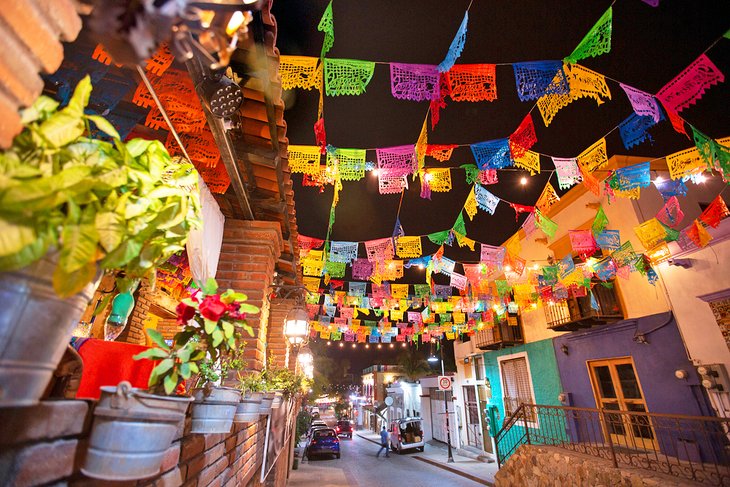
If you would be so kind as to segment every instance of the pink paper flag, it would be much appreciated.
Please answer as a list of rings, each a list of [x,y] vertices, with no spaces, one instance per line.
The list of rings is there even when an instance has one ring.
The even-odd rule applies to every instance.
[[[697,102],[703,95],[706,90],[713,85],[724,81],[724,75],[706,55],[702,54],[676,77],[664,86],[657,94],[657,98],[661,100],[666,107],[676,112],[679,112]]]

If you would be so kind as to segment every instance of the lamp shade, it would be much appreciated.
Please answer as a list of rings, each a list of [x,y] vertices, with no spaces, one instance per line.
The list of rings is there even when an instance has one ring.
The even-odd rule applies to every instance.
[[[306,341],[309,331],[309,317],[307,312],[302,306],[296,305],[286,316],[284,327],[284,334],[291,345],[301,345]]]

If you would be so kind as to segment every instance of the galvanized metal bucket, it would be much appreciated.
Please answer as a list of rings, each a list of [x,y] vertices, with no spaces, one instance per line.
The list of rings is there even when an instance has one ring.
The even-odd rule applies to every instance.
[[[53,290],[52,278],[57,260],[53,255],[47,255],[39,261],[21,270],[0,273],[0,370],[0,407],[31,406],[37,404],[43,393],[70,340],[74,328],[78,323],[98,284],[97,278],[79,293],[67,299],[60,299]]]
[[[241,400],[237,407],[234,419],[234,423],[245,423],[258,421],[260,414],[259,410],[260,410],[261,401],[263,397],[263,393],[259,392],[248,392]]]
[[[120,481],[146,478],[158,474],[166,451],[171,446],[192,397],[170,397],[153,395],[132,388],[128,382],[123,382],[116,386],[106,386],[101,388],[102,392],[100,400],[94,411],[94,420],[88,449],[84,465],[81,470],[87,476],[99,479]]]
[[[207,434],[214,433],[229,433],[232,427],[233,419],[241,398],[241,391],[230,387],[213,386],[208,383],[205,387],[193,389],[192,394],[194,400],[192,408],[192,423],[191,432]]]
[[[271,413],[272,406],[276,393],[272,391],[273,392],[268,392],[264,393],[261,403],[260,409],[259,411],[261,415],[267,415]]]

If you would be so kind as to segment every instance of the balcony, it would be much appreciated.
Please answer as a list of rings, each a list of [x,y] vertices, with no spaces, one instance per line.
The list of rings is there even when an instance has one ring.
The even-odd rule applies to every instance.
[[[490,328],[479,331],[472,337],[476,347],[482,350],[495,350],[524,343],[522,328],[516,315],[501,321]]]
[[[570,298],[553,303],[544,307],[549,329],[556,331],[572,331],[582,328],[589,328],[593,326],[623,320],[624,316],[614,287],[608,288],[600,284],[595,284],[587,296]],[[591,307],[591,294],[595,299],[595,305]]]

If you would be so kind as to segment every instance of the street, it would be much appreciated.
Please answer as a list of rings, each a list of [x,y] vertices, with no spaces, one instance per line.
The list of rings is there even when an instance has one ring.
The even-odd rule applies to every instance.
[[[383,452],[379,458],[375,456],[380,446],[357,434],[369,434],[365,432],[355,432],[352,439],[340,438],[341,459],[327,456],[306,460],[299,464],[298,470],[292,471],[288,483],[289,487],[335,487],[348,486],[371,487],[392,487],[396,486],[421,487],[453,486],[474,487],[481,484],[423,462],[415,458],[420,453],[415,451],[399,455],[392,452],[389,458],[385,458]],[[322,418],[329,424],[333,423],[332,418]]]

